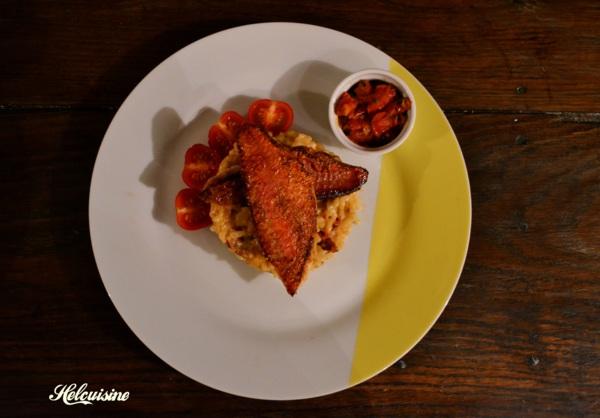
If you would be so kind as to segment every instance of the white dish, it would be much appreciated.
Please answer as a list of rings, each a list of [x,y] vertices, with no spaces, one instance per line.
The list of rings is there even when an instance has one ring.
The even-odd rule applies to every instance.
[[[366,69],[350,75],[340,82],[334,91],[330,99],[328,109],[329,124],[336,138],[346,147],[358,153],[368,155],[384,154],[391,152],[401,145],[409,136],[414,126],[417,112],[417,104],[410,88],[402,79],[391,72],[386,70],[376,69]],[[361,80],[381,80],[393,84],[404,96],[409,98],[411,102],[411,108],[407,113],[407,119],[402,129],[394,139],[384,145],[375,148],[362,146],[354,142],[347,137],[340,126],[338,121],[338,117],[335,113],[335,103],[342,93],[348,90],[356,83]]]
[[[389,68],[392,59],[374,47],[345,34],[316,26],[286,23],[247,25],[217,33],[187,46],[161,63],[138,84],[121,106],[110,125],[98,153],[90,189],[89,214],[91,239],[98,269],[111,300],[129,327],[157,356],[182,373],[213,388],[242,396],[267,399],[297,399],[317,396],[345,389],[379,372],[408,351],[431,327],[447,302],[458,279],[466,251],[468,232],[462,225],[459,244],[442,236],[453,228],[445,226],[439,241],[452,246],[442,253],[457,252],[450,262],[438,261],[443,274],[435,278],[408,275],[403,279],[379,275],[379,268],[389,272],[386,262],[370,263],[372,242],[382,222],[374,223],[376,202],[381,199],[379,178],[407,183],[417,172],[381,171],[382,159],[376,156],[360,156],[340,146],[330,131],[327,118],[328,100],[336,85],[349,74],[364,68]],[[186,232],[175,224],[174,198],[183,185],[181,172],[185,150],[194,143],[207,143],[207,131],[224,109],[244,112],[254,98],[268,97],[289,102],[296,114],[293,128],[313,135],[347,162],[368,168],[371,176],[361,192],[361,223],[353,229],[343,250],[322,267],[312,272],[295,297],[290,298],[279,281],[242,263],[208,230]],[[414,92],[417,85],[422,99],[440,117],[439,134],[428,135],[432,142],[424,142],[431,162],[419,170],[423,184],[436,184],[446,173],[437,174],[437,146],[446,147],[441,156],[456,155],[451,169],[466,179],[466,171],[455,138],[440,109],[417,81],[406,72]],[[463,179],[432,193],[405,194],[415,210],[401,214],[396,210],[399,232],[424,212],[430,225],[448,225],[448,220],[418,209],[424,195],[446,200],[431,207],[458,205],[455,193],[468,194],[468,184]],[[380,288],[385,278],[395,280],[383,294],[414,296],[424,284],[428,307],[426,316],[416,311],[392,312],[397,306],[413,309],[409,303],[383,300],[370,292]],[[430,245],[420,239],[410,249],[418,255],[402,262],[407,269],[413,262],[423,266],[419,253],[428,258]],[[382,323],[378,315],[395,320],[383,334],[371,334],[368,324],[370,320]],[[471,215],[462,199],[456,211]],[[371,341],[379,348],[375,354],[364,350]],[[405,323],[416,312],[418,320]]]

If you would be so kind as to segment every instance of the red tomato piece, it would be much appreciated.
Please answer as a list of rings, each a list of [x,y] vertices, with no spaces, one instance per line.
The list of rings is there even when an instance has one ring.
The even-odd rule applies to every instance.
[[[367,106],[367,112],[372,113],[377,112],[385,107],[395,98],[397,90],[389,84],[380,84],[376,86],[374,93],[370,97],[369,102]]]
[[[217,173],[220,162],[220,158],[216,151],[202,144],[195,144],[186,151],[184,168],[182,174],[182,178],[186,185],[197,190],[201,190],[208,179]]]
[[[281,132],[287,131],[293,123],[293,111],[290,105],[284,102],[268,99],[260,99],[255,101],[250,105],[248,113],[248,120],[251,124],[259,126],[275,135]]]
[[[238,113],[234,111],[227,111],[221,115],[219,119],[218,124],[223,131],[227,132],[230,137],[236,137],[240,130],[244,122],[244,118]]]
[[[187,188],[181,190],[177,195],[175,200],[176,214],[176,220],[178,225],[185,230],[195,230],[212,225],[212,221],[210,217],[210,204],[201,198],[200,192],[191,188]]]
[[[364,104],[360,103],[359,104],[349,116],[350,119],[357,119],[355,118],[361,119],[365,119],[367,116],[367,112],[366,107]]]
[[[216,124],[212,125],[209,131],[209,146],[217,152],[221,158],[224,158],[230,151],[244,122],[243,116],[234,111],[228,111],[223,113]]]
[[[396,109],[398,113],[403,113],[411,109],[411,102],[409,98],[407,97],[405,97],[396,105]]]
[[[373,133],[372,128],[370,123],[362,117],[356,117],[358,118],[348,119],[343,128],[344,133],[348,136],[349,139],[358,144],[364,144],[370,141],[373,137]]]
[[[354,92],[359,101],[362,102],[368,100],[369,96],[372,92],[372,85],[370,81],[368,80],[360,80],[356,85],[354,88]]]
[[[359,102],[354,98],[347,92],[344,92],[336,101],[334,110],[336,115],[341,116],[350,117],[357,107]]]
[[[208,141],[209,147],[217,153],[220,159],[224,158],[229,152],[233,146],[234,140],[227,136],[221,129],[218,124],[216,124],[211,126],[209,130],[208,137],[209,137]]]
[[[393,109],[386,110],[376,113],[373,117],[371,121],[371,125],[374,136],[379,137],[391,129],[398,125],[398,121],[397,112]]]

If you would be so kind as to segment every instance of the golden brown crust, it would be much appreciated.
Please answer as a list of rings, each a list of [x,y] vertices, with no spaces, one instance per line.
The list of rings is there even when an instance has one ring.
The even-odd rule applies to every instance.
[[[358,213],[360,209],[360,199],[357,192],[350,194],[318,201],[317,206],[317,230],[314,236],[313,245],[307,265],[308,272],[317,268],[335,255],[337,251],[342,250],[345,242],[351,231],[354,224],[358,223]],[[251,214],[244,197],[244,203],[221,204],[211,201],[211,208],[210,215],[213,222],[211,229],[228,248],[234,254],[247,264],[261,271],[268,272],[277,277],[277,273],[272,265],[265,257],[255,234],[255,229]],[[315,151],[324,151],[323,146],[306,134],[289,131],[274,138],[277,142],[293,147],[302,146]],[[225,178],[237,177],[241,182],[239,171],[239,150],[236,144],[219,167],[219,171],[213,184],[217,183]],[[333,241],[333,245],[329,245],[329,240]],[[329,154],[336,158],[335,154]]]
[[[218,174],[209,181],[203,193],[211,205],[210,215],[213,221],[211,229],[226,246],[238,257],[252,267],[279,276],[273,265],[265,255],[258,240],[255,224],[243,192],[243,184],[240,174],[240,153],[237,143],[220,165]],[[354,224],[358,222],[358,213],[360,209],[360,200],[356,192],[317,201],[316,231],[313,235],[312,247],[306,266],[306,271],[317,268],[342,248]],[[289,151],[298,147],[313,153],[324,152],[324,147],[306,134],[289,131],[274,138],[280,148]],[[335,154],[325,153],[329,160],[343,164]],[[305,272],[301,280],[305,279],[307,275]]]
[[[241,173],[245,188],[245,194],[256,229],[256,234],[263,252],[274,267],[290,295],[295,294],[307,270],[307,262],[309,258],[316,229],[317,209],[313,176],[307,172],[299,161],[284,148],[273,141],[268,135],[258,128],[246,125],[240,133],[238,141]]]
[[[290,150],[301,163],[304,169],[313,176],[315,183],[315,192],[319,200],[326,199],[351,193],[361,188],[368,178],[368,171],[361,167],[354,166],[341,162],[340,160],[328,153],[319,151],[314,151],[306,147],[295,147]]]
[[[367,180],[368,176],[368,171],[362,167],[354,166],[344,163],[334,156],[325,152],[312,150],[308,147],[300,146],[289,148],[284,145],[276,144],[281,150],[299,161],[305,171],[313,177],[316,196],[318,200],[323,200],[345,195],[358,191]],[[236,198],[242,193],[241,189],[242,183],[234,181],[222,182],[213,182],[208,188],[219,187],[219,194],[229,193],[231,196]],[[240,190],[223,190],[228,187],[233,188],[238,187]],[[236,171],[229,175],[229,177],[234,177],[239,173]]]

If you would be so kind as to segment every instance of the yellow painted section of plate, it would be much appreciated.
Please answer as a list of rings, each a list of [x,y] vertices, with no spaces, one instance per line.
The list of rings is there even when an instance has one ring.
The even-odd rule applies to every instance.
[[[351,384],[359,383],[382,371],[409,351],[428,331],[444,309],[456,285],[466,257],[471,225],[471,204],[468,177],[462,154],[455,136],[443,112],[423,86],[403,67],[392,60],[390,70],[406,81],[413,92],[417,106],[417,118],[413,131],[407,141],[396,150],[382,158],[380,185],[373,228],[366,288],[357,336],[350,380]]]

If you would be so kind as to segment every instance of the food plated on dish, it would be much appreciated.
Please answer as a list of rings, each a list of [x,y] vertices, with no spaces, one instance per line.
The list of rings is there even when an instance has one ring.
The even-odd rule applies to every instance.
[[[90,186],[89,218],[92,246],[100,275],[112,302],[128,326],[152,352],[176,370],[205,385],[232,394],[261,399],[304,399],[343,390],[370,378],[398,360],[422,338],[444,309],[460,275],[467,247],[471,213],[467,173],[458,142],[443,113],[426,89],[404,68],[380,50],[353,37],[321,27],[286,23],[270,23],[234,28],[197,41],[164,61],[141,81],[117,111],[99,149]],[[250,96],[286,98],[295,112],[292,130],[308,133],[347,162],[369,170],[368,182],[358,192],[361,202],[360,223],[353,226],[343,248],[321,267],[313,270],[292,299],[271,274],[256,274],[208,229],[186,232],[176,226],[173,199],[185,185],[180,179],[184,153],[194,142],[205,144],[210,124],[221,125],[212,109],[234,109],[245,116],[246,108],[236,107]],[[366,148],[368,157],[357,156],[359,145],[330,148],[331,135],[324,121],[325,96],[332,96],[342,77],[368,67],[388,70],[406,82],[415,100],[409,114],[419,111],[411,135],[394,154],[381,157],[376,148]],[[194,197],[203,192],[190,188]]]
[[[338,118],[338,122],[346,136],[355,143],[367,147],[379,147],[388,143],[398,136],[407,120],[407,113],[411,106],[411,101],[408,97],[404,97],[397,87],[390,83],[378,80],[361,79],[337,98],[334,110]]]
[[[272,273],[280,278],[289,294],[293,296],[307,276],[308,271],[321,265],[336,252],[340,250],[353,225],[357,222],[360,202],[357,192],[368,179],[367,169],[345,163],[308,135],[289,130],[293,122],[293,110],[287,103],[268,99],[260,99],[251,104],[246,118],[233,111],[226,111],[209,130],[209,146],[195,143],[186,153],[182,177],[188,188],[180,191],[176,198],[177,223],[184,229],[193,230],[209,226],[224,244],[243,261],[260,270]]]
[[[416,118],[416,105],[413,93],[406,83],[392,72],[380,69],[367,69],[350,74],[338,84],[330,99],[329,108],[329,118],[330,126],[337,139],[346,147],[356,152],[364,154],[381,154],[391,152],[399,146],[407,139],[413,128]]]

